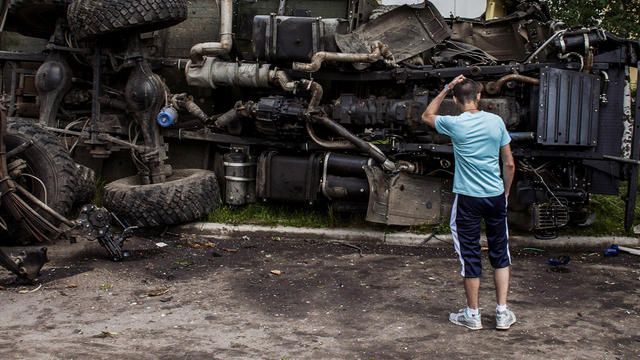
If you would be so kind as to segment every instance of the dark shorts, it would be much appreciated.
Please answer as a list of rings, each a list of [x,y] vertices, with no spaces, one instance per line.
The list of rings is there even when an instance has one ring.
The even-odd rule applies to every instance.
[[[494,268],[504,268],[511,264],[508,242],[508,232],[506,214],[507,205],[505,195],[484,198],[474,197],[457,194],[452,209],[450,226],[454,242],[454,246],[462,265],[461,276],[468,278],[480,277],[482,273],[480,236],[481,232],[481,220],[485,219],[486,233],[489,249],[488,253],[491,264]]]

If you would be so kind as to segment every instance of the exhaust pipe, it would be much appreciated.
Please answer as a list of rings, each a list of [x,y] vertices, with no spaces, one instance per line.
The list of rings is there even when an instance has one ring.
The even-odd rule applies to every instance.
[[[291,68],[295,71],[308,72],[312,73],[318,71],[324,61],[329,61],[351,63],[373,63],[379,60],[384,59],[387,65],[391,67],[395,67],[395,62],[392,53],[386,45],[379,41],[374,41],[371,46],[371,52],[368,54],[352,53],[318,52],[312,56],[312,59],[310,63],[306,63],[294,62]]]
[[[233,42],[232,32],[233,0],[220,0],[220,16],[221,20],[220,25],[220,42],[212,42],[198,43],[191,48],[190,55],[192,65],[197,65],[202,64],[204,60],[204,56],[215,56],[226,55],[230,52]]]

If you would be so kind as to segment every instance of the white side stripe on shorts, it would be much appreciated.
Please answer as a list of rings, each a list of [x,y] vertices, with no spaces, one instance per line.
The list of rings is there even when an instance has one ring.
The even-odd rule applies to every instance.
[[[461,254],[456,223],[457,208],[458,198],[458,194],[456,194],[451,213],[450,228],[452,235],[454,243],[454,248],[459,257],[462,267],[461,274],[464,278],[465,274],[464,261]]]

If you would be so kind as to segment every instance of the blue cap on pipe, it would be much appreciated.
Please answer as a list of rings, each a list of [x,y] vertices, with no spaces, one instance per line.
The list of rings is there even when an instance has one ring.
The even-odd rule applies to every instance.
[[[166,107],[161,110],[157,116],[157,121],[159,125],[163,127],[167,127],[172,125],[177,122],[178,116],[178,112],[172,107]]]

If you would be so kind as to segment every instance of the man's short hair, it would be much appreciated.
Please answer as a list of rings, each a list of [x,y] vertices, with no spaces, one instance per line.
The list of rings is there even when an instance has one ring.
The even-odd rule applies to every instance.
[[[473,103],[477,102],[477,94],[481,91],[482,87],[475,81],[469,78],[465,78],[453,88],[453,94],[462,104]]]

